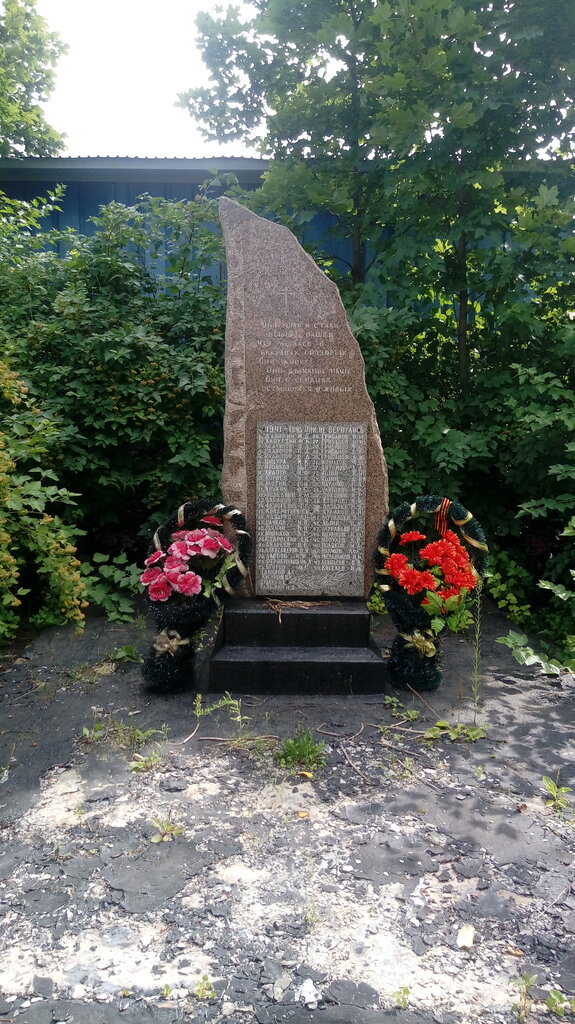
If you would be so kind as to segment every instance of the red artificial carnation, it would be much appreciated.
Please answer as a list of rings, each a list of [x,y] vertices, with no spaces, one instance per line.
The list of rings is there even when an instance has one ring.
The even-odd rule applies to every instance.
[[[407,567],[400,572],[398,579],[399,583],[406,591],[409,595],[413,595],[423,590],[435,590],[437,586],[437,581],[429,570],[420,571],[410,567]]]
[[[151,600],[164,601],[168,600],[172,591],[170,586],[165,577],[162,577],[150,584],[148,593]]]
[[[233,550],[233,546],[231,542],[221,534],[217,538],[218,543],[221,549],[230,554]]]
[[[394,553],[388,557],[383,567],[393,576],[397,579],[399,577],[399,573],[409,565],[407,556],[399,553]]]
[[[421,540],[426,540],[426,535],[423,534],[417,531],[412,531],[400,535],[399,540],[400,545]]]
[[[216,516],[212,515],[207,515],[201,519],[201,522],[215,525],[219,526],[223,525],[221,519]]]

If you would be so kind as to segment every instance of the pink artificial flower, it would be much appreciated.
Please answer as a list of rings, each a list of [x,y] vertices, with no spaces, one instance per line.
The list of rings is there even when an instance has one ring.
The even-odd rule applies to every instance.
[[[156,551],[146,559],[144,564],[148,566],[152,565],[157,562],[164,557],[164,552],[160,550]]]
[[[183,530],[172,533],[171,538],[171,542],[185,540],[188,531]]]
[[[177,555],[167,555],[164,565],[164,570],[176,570],[180,572],[187,568],[187,556]]]
[[[218,536],[218,541],[220,548],[229,553],[233,551],[233,546],[229,540],[223,536]]]
[[[145,586],[149,585],[163,576],[163,572],[161,568],[158,567],[154,568],[148,568],[141,574],[140,578],[140,582]]]
[[[190,531],[185,532],[185,539],[187,543],[192,544],[200,541],[208,534],[208,530],[204,529],[197,529]]]
[[[171,587],[165,578],[157,580],[150,584],[148,593],[151,600],[160,601],[166,601],[170,597],[171,591]]]
[[[177,566],[177,567],[169,569],[164,573],[164,578],[169,584],[173,589],[178,590],[177,582],[179,578],[182,574],[182,569],[186,567],[180,561]]]
[[[200,576],[195,573],[190,571],[179,575],[176,589],[185,596],[191,596],[199,594],[202,588],[202,580]]]
[[[211,515],[207,515],[201,519],[201,522],[207,523],[219,526],[223,525],[221,520],[217,516]]]
[[[216,557],[220,550],[220,545],[217,539],[207,536],[199,543],[199,553],[207,557],[212,558]]]
[[[178,556],[182,559],[186,559],[188,556],[188,549],[186,541],[178,541],[171,544],[168,550],[168,554],[174,556]]]
[[[200,543],[187,544],[188,550],[188,558],[190,558],[201,554],[201,547]]]

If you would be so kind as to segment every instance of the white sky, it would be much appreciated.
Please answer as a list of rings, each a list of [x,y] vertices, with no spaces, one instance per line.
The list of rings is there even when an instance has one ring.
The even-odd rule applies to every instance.
[[[208,85],[208,73],[195,46],[195,18],[200,11],[214,12],[219,0],[47,0],[37,0],[37,11],[70,49],[58,62],[56,87],[44,109],[48,123],[67,136],[64,156],[199,157],[221,155],[258,156],[258,152],[238,144],[226,145],[204,141],[189,114],[175,105],[178,93],[199,85]]]

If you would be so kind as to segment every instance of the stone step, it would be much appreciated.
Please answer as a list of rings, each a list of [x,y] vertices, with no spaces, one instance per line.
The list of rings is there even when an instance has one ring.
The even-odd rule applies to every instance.
[[[360,647],[332,646],[283,646],[225,645],[211,657],[209,690],[217,692],[226,691],[256,693],[328,693],[332,694],[381,693],[385,690],[383,659],[375,645]]]
[[[220,643],[227,646],[328,647],[348,648],[369,646],[370,637],[370,615],[364,603],[349,601],[322,603],[308,607],[301,607],[278,604],[275,609],[265,602],[242,600],[225,606]]]

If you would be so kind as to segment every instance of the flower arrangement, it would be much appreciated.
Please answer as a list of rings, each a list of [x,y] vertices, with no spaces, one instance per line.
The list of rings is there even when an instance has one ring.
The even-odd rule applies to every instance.
[[[251,542],[242,513],[238,509],[208,499],[183,504],[175,515],[156,531],[140,580],[146,590],[150,612],[160,630],[142,669],[144,679],[153,686],[180,688],[191,680],[194,651],[193,638],[221,603],[224,594],[231,594],[248,573],[247,565],[251,551]]]
[[[457,631],[467,628],[472,623],[471,598],[487,568],[487,546],[484,533],[472,514],[460,504],[434,495],[417,497],[413,504],[405,502],[395,510],[380,531],[376,556],[376,575],[386,577],[385,583],[377,583],[385,604],[398,630],[388,664],[388,675],[393,685],[400,688],[435,689],[440,683],[438,636],[446,628]],[[426,532],[404,529],[408,521],[416,516],[430,513],[435,516],[433,527],[438,537],[430,541]]]
[[[200,521],[218,525],[219,529],[202,527],[191,530],[181,530],[171,534],[171,543],[166,551],[158,549],[144,561],[147,567],[140,577],[141,583],[147,587],[150,600],[163,602],[176,595],[185,598],[196,596],[202,592],[209,597],[222,586],[226,572],[237,563],[232,543],[220,531],[224,521],[211,514]]]

